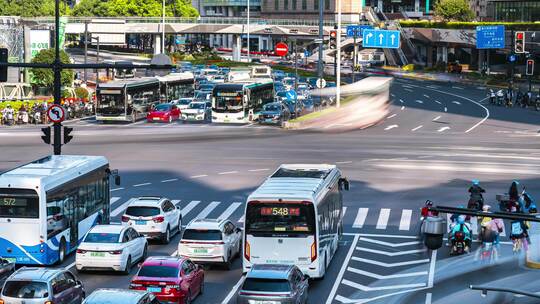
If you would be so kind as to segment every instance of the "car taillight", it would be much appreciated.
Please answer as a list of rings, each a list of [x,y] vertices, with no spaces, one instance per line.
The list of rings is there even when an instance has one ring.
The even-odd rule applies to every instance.
[[[87,251],[86,250],[78,249],[77,248],[76,253],[81,254],[85,254]]]
[[[316,241],[315,239],[311,246],[311,262],[315,261],[317,257],[317,246]]]
[[[124,222],[127,222],[131,219],[127,216],[123,215],[121,219],[123,223]]]
[[[427,217],[428,213],[428,208],[426,207],[422,207],[421,210],[421,216],[423,217]]]
[[[116,250],[114,251],[109,251],[109,253],[114,255],[118,255],[122,254],[122,250]]]
[[[244,254],[244,258],[249,261],[250,261],[250,245],[248,241],[246,239],[245,243]]]
[[[45,301],[44,304],[54,304],[54,302],[52,301]],[[0,302],[0,304],[3,304],[4,303],[1,299]]]
[[[0,299],[0,304],[5,304],[4,300]]]
[[[164,222],[164,218],[163,216],[160,216],[153,218],[153,221],[156,223],[160,223]]]
[[[456,232],[455,238],[458,240],[460,240],[460,241],[464,239],[464,234],[461,232]]]

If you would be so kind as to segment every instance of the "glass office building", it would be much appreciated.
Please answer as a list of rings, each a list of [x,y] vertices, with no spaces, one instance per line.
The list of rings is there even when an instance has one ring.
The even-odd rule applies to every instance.
[[[513,0],[491,0],[488,4],[488,16],[490,16],[496,21],[522,21],[529,22],[540,21],[540,0],[511,1]]]

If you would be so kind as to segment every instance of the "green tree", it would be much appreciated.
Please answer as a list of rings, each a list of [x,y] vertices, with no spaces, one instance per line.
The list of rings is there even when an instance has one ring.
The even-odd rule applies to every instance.
[[[157,0],[82,0],[73,10],[72,15],[77,16],[121,17],[130,16],[153,17],[158,17],[162,15],[162,0]],[[166,15],[169,16],[195,17],[199,15],[196,9],[191,4],[190,0],[166,0]]]
[[[54,10],[55,0],[0,0],[0,15],[18,16],[25,17],[48,16],[54,16]],[[60,8],[63,15],[69,14],[69,8],[62,0]]]
[[[45,87],[52,88],[54,83],[54,74],[52,69],[32,68],[30,70],[33,76],[33,82],[39,86]],[[55,54],[55,50],[53,48],[41,50],[32,60],[32,63],[46,63],[51,64],[54,62]],[[74,74],[73,70],[63,69],[61,73],[61,82],[62,86],[71,86],[74,78]],[[68,54],[64,51],[60,49],[60,59],[62,63],[66,64],[71,63]]]
[[[435,6],[435,15],[442,18],[446,21],[454,20],[459,21],[472,21],[475,17],[474,13],[471,9],[468,0],[438,0]]]

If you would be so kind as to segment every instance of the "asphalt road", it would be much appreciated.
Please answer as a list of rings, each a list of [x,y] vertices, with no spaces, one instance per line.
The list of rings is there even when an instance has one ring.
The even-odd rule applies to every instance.
[[[162,195],[181,202],[186,222],[204,212],[211,217],[220,217],[234,202],[239,202],[228,218],[237,223],[241,218],[246,197],[281,163],[336,163],[351,182],[351,190],[344,195],[346,234],[324,280],[310,282],[310,303],[534,303],[530,299],[495,293],[483,298],[480,293],[467,290],[469,284],[487,284],[539,292],[540,288],[534,283],[540,273],[523,267],[523,257],[512,255],[507,236],[502,238],[501,256],[497,264],[484,265],[474,260],[474,254],[450,258],[446,246],[435,252],[426,251],[418,242],[416,233],[419,209],[427,198],[441,205],[454,206],[465,204],[468,199],[467,190],[471,179],[479,179],[487,191],[486,200],[494,205],[495,194],[506,192],[512,179],[519,179],[535,197],[539,197],[540,136],[538,124],[540,113],[521,109],[506,109],[487,105],[485,89],[458,84],[396,79],[391,90],[392,105],[387,118],[376,126],[363,130],[341,133],[292,132],[270,127],[246,126],[219,126],[204,124],[162,124],[98,125],[91,121],[70,122],[75,128],[73,141],[62,149],[65,154],[105,155],[122,176],[122,185],[112,191],[111,209],[116,221],[130,198],[142,195]],[[0,128],[0,171],[51,153],[50,148],[41,143],[37,127]],[[234,303],[235,286],[241,277],[241,266],[238,258],[230,271],[214,267],[206,271],[207,292],[194,303]],[[101,287],[127,288],[135,267],[129,276],[106,273],[79,274],[88,291]],[[170,255],[175,252],[178,240],[176,235],[169,245],[152,244],[149,249],[151,255]],[[72,255],[63,266],[70,267],[75,259]]]

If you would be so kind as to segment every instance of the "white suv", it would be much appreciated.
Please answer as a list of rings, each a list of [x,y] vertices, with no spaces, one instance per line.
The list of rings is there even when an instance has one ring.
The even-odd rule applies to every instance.
[[[172,233],[180,233],[182,225],[182,217],[180,207],[176,207],[169,199],[161,197],[140,197],[130,203],[127,208],[122,217],[122,221],[123,225],[129,226],[133,227],[136,231],[148,238],[157,239],[161,240],[165,244],[169,244]]]
[[[230,269],[234,257],[239,256],[241,250],[242,230],[234,225],[231,221],[219,219],[195,219],[189,223],[185,229],[178,247],[178,255],[190,258],[193,261],[199,263],[215,263],[222,264],[228,269]]]

